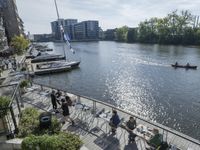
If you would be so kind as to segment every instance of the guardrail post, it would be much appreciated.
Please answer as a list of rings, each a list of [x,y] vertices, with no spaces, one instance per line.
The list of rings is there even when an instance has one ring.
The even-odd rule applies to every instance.
[[[40,84],[41,90],[43,90],[43,86],[41,85]]]
[[[21,105],[21,107],[24,107],[24,105],[21,94],[21,91],[18,86],[18,92]]]
[[[77,96],[77,102],[80,103],[81,101],[80,100],[80,96]]]
[[[21,114],[21,109],[19,105],[19,101],[17,95],[16,95],[15,99],[16,99],[18,110],[19,110],[19,114]]]
[[[92,114],[96,114],[96,103],[97,102],[93,101],[93,105]]]

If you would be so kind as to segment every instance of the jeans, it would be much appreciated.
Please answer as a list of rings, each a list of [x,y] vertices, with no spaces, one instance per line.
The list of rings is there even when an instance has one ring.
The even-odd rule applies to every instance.
[[[129,141],[135,141],[135,139],[136,135],[131,131],[129,131],[129,137],[128,135]]]

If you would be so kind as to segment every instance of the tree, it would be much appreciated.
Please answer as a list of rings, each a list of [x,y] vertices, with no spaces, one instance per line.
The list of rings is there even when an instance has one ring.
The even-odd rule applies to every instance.
[[[126,42],[127,40],[127,35],[129,28],[126,26],[124,26],[120,28],[117,28],[116,32],[117,38],[118,41],[122,42]]]
[[[11,44],[14,48],[16,50],[16,54],[21,55],[25,52],[28,47],[29,43],[29,41],[22,36],[16,36],[12,38],[11,43]]]
[[[7,113],[9,109],[8,107],[11,101],[11,98],[10,97],[0,96],[0,118],[3,118],[6,114],[7,116]]]
[[[139,25],[138,40],[141,42],[146,43],[150,43],[171,44],[195,44],[199,43],[199,33],[197,33],[199,29],[199,28],[194,27],[194,17],[192,17],[192,15],[188,10],[182,11],[179,14],[177,10],[176,10],[171,13],[169,13],[166,17],[162,18],[152,18],[143,22],[142,21]]]
[[[131,28],[133,29],[129,29],[127,35],[127,41],[128,43],[132,43],[137,41],[137,29]]]

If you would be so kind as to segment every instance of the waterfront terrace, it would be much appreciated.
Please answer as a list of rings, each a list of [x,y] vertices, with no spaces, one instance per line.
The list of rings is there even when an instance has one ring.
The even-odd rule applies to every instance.
[[[94,99],[79,95],[75,93],[68,91],[63,90],[56,87],[52,87],[44,85],[37,83],[32,83],[34,84],[26,89],[26,93],[21,96],[19,103],[25,108],[30,107],[34,107],[43,112],[50,112],[54,115],[61,121],[62,113],[57,113],[55,114],[52,108],[50,97],[50,93],[53,89],[57,90],[58,89],[71,97],[74,102],[74,106],[70,107],[71,116],[75,121],[75,126],[71,126],[71,123],[65,123],[62,127],[62,131],[70,132],[74,134],[79,135],[81,139],[84,143],[84,149],[107,150],[116,150],[120,149],[129,150],[145,150],[147,146],[142,136],[136,138],[136,142],[129,144],[128,141],[128,132],[124,128],[125,121],[127,121],[130,116],[134,116],[138,125],[142,125],[150,129],[157,128],[163,136],[163,141],[165,141],[177,148],[179,150],[200,150],[200,142],[188,136],[167,127],[162,125],[140,117],[121,109],[116,106],[105,103]],[[110,134],[110,128],[108,124],[108,120],[110,119],[110,114],[113,109],[117,110],[121,120],[120,124],[115,135]],[[12,108],[18,108],[14,105],[18,104],[14,103]],[[17,116],[17,114],[14,115]]]

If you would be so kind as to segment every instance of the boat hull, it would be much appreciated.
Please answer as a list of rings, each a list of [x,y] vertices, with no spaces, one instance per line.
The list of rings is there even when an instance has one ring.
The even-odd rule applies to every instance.
[[[197,66],[188,66],[180,65],[176,65],[172,64],[171,66],[175,68],[179,68],[192,69],[197,69]]]
[[[59,56],[61,55],[55,56],[57,55],[53,56],[49,56],[42,58],[38,58],[36,57],[35,59],[31,60],[31,64],[32,63],[44,62],[51,61],[64,60],[65,58],[65,56]]]
[[[46,69],[38,70],[33,73],[36,75],[42,75],[54,73],[57,73],[69,71],[71,70],[71,67],[70,66],[66,66],[64,67],[54,68]]]

